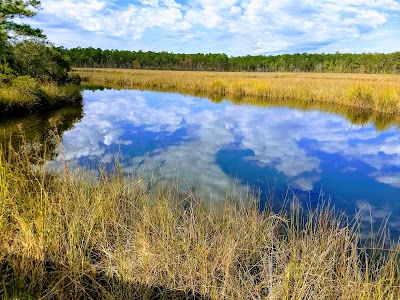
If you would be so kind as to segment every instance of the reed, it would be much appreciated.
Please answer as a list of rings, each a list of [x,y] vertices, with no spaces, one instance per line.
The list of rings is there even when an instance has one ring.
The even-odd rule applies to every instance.
[[[341,105],[363,109],[368,107],[377,112],[398,113],[400,109],[400,83],[398,75],[333,74],[323,73],[319,74],[311,73],[243,73],[169,71],[130,70],[112,69],[76,69],[73,71],[82,76],[85,86],[99,85],[108,86],[116,85],[126,88],[151,89],[165,91],[174,91],[198,95],[199,94],[211,97],[221,97],[231,99],[252,98],[266,102],[273,100],[312,102],[320,102]]]
[[[242,199],[233,191],[227,192],[226,200],[218,203],[201,199],[191,192],[180,190],[176,182],[171,182],[154,190],[149,188],[149,182],[138,176],[122,176],[117,165],[114,174],[109,174],[100,169],[97,177],[90,176],[83,168],[73,172],[67,165],[55,174],[47,171],[44,165],[31,166],[33,152],[26,143],[17,151],[0,149],[0,298],[5,299],[259,299],[400,299],[399,244],[372,243],[367,246],[361,241],[358,223],[322,204],[315,210],[302,209],[296,199],[287,199],[293,208],[276,213],[270,210],[260,211],[256,200],[249,195]]]

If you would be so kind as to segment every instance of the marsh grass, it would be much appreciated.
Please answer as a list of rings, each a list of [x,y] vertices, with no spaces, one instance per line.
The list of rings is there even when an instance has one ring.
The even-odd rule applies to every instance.
[[[382,114],[398,114],[400,109],[400,81],[397,75],[333,74],[323,73],[319,74],[311,73],[241,73],[170,71],[123,70],[119,69],[75,69],[74,71],[82,77],[84,87],[96,86],[144,89],[163,91],[171,91],[209,97],[216,100],[224,98],[237,102],[251,99],[247,102],[256,102],[260,105],[267,105],[274,102],[279,102],[283,105],[294,106],[307,106],[338,105],[342,106],[342,110],[371,110],[375,113]]]
[[[68,84],[64,86],[60,86],[54,83],[49,82],[40,84],[28,76],[22,76],[22,80],[17,80],[12,84],[0,86],[0,114],[14,114],[39,111],[52,109],[64,106],[68,104],[77,103],[82,100],[81,89],[79,86]],[[30,79],[34,81],[33,83]]]
[[[5,144],[0,151],[0,297],[4,299],[264,299],[400,299],[399,245],[377,240],[367,245],[362,242],[358,220],[350,220],[323,202],[316,210],[302,209],[296,199],[286,199],[291,205],[290,211],[273,212],[268,209],[260,212],[257,200],[249,195],[243,200],[233,192],[227,192],[225,202],[208,202],[188,190],[182,194],[176,182],[170,182],[154,191],[148,188],[148,182],[138,176],[123,176],[117,164],[113,174],[100,169],[98,178],[91,177],[82,169],[73,172],[66,164],[57,174],[48,173],[44,164],[31,167],[32,153],[28,143],[22,143],[18,151],[11,149],[4,151]]]

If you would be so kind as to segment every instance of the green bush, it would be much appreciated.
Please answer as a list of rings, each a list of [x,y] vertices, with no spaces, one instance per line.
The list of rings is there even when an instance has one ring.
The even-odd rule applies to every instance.
[[[15,78],[12,82],[12,86],[21,93],[28,95],[33,95],[37,93],[39,89],[39,84],[37,80],[28,75],[23,75],[25,76],[19,76]]]
[[[14,59],[13,68],[18,75],[28,75],[36,79],[41,82],[54,82],[58,84],[64,84],[68,76],[68,71],[70,70],[69,59],[65,56],[54,47],[44,43],[25,41],[14,46],[13,49]]]
[[[15,76],[13,71],[10,67],[7,61],[2,63],[0,63],[0,88],[7,84],[9,84],[13,78]]]

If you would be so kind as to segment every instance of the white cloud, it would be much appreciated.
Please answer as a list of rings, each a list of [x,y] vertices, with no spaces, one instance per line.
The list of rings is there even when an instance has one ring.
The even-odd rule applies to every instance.
[[[382,219],[389,217],[391,213],[391,208],[387,207],[388,206],[383,206],[379,208],[375,206],[368,203],[368,202],[361,200],[355,201],[355,205],[359,212],[362,213],[363,218],[361,219],[366,223],[371,223],[382,222]],[[396,221],[400,221],[399,218],[395,218]],[[398,228],[395,229],[398,230]],[[395,220],[390,220],[393,221]]]
[[[158,36],[169,36],[174,33],[175,48],[181,52],[215,52],[224,52],[230,54],[246,54],[280,52],[329,51],[333,52],[345,47],[350,51],[358,46],[353,42],[373,37],[378,40],[370,46],[372,51],[386,51],[395,47],[390,45],[389,40],[394,36],[384,35],[377,37],[376,33],[388,26],[394,26],[394,32],[400,28],[396,22],[400,11],[399,1],[385,0],[359,0],[355,1],[311,0],[294,1],[290,0],[191,0],[181,4],[173,0],[141,0],[128,5],[112,0],[42,0],[43,10],[32,22],[40,27],[44,27],[45,31],[55,42],[69,46],[79,46],[87,43],[81,39],[82,34],[103,48],[109,48],[109,42],[106,37],[113,37],[121,41],[116,44],[120,48],[133,48],[137,50],[147,48],[169,51],[164,39],[152,39],[155,30]],[[195,32],[201,32],[197,37],[202,38],[204,42],[191,46],[184,42],[184,38]],[[77,36],[63,41],[55,29],[70,29],[68,36]],[[101,35],[104,39],[103,43],[97,40]],[[145,40],[144,44],[137,42],[143,39]],[[350,46],[342,46],[348,42]]]
[[[152,6],[154,7],[158,7],[159,5],[158,0],[138,0],[141,4],[146,5]]]
[[[305,138],[316,141],[316,150],[332,154],[339,154],[346,159],[362,161],[378,172],[370,173],[377,181],[397,186],[396,174],[381,172],[388,167],[400,167],[400,140],[395,130],[389,131],[385,140],[375,140],[380,134],[370,127],[348,126],[346,121],[339,117],[327,114],[323,119],[318,112],[300,112],[291,110],[275,109],[262,110],[249,107],[219,106],[211,110],[206,109],[203,102],[189,97],[185,98],[187,105],[182,105],[171,100],[163,102],[161,107],[153,107],[143,95],[130,91],[105,91],[100,94],[86,91],[85,98],[97,100],[88,102],[85,108],[85,116],[82,122],[77,124],[75,128],[64,135],[64,147],[68,159],[79,158],[85,156],[97,156],[105,154],[111,144],[130,145],[135,141],[122,139],[124,123],[130,126],[141,126],[144,130],[152,132],[168,132],[173,133],[184,127],[193,141],[182,141],[182,144],[155,150],[154,155],[135,158],[136,162],[146,160],[147,164],[155,166],[164,161],[175,166],[179,158],[181,164],[189,168],[195,166],[202,172],[211,166],[216,174],[214,160],[218,152],[239,139],[238,146],[242,149],[251,149],[255,154],[244,158],[248,161],[253,161],[259,165],[273,168],[290,178],[299,182],[307,182],[309,189],[313,188],[312,182],[318,181],[316,174],[321,174],[320,159],[307,153],[298,143]],[[185,153],[197,153],[194,157],[190,155],[185,157]],[[109,93],[113,95],[112,105],[110,102]],[[353,166],[352,171],[356,171]]]
[[[149,108],[146,102],[142,97],[138,96],[130,98],[129,91],[121,91],[119,96],[114,98],[111,105],[108,96],[109,92],[105,91],[99,98],[98,93],[85,92],[85,99],[93,99],[90,97],[95,97],[96,101],[90,101],[85,107],[85,116],[82,122],[78,123],[73,130],[65,133],[63,137],[63,152],[67,160],[78,159],[82,157],[98,157],[107,154],[108,148],[111,144],[126,145],[131,145],[134,141],[121,139],[125,132],[122,128],[124,124],[128,123],[132,126],[141,126],[146,130],[152,132],[174,132],[181,128],[182,116],[188,113],[187,109],[180,107],[167,111],[163,109]]]
[[[372,176],[379,182],[380,182],[391,185],[395,187],[400,188],[400,173],[383,173],[377,172],[372,174]]]
[[[142,1],[143,6],[131,5],[122,8],[117,6],[111,1],[88,0],[78,1],[74,0],[68,1],[64,1],[44,0],[42,4],[44,8],[43,15],[43,25],[46,25],[46,18],[54,18],[58,19],[60,23],[66,23],[74,26],[73,30],[78,30],[80,29],[99,34],[104,34],[116,37],[130,37],[134,39],[140,39],[143,35],[146,29],[156,27],[174,29],[182,20],[183,16],[179,8],[180,7],[174,0],[164,1],[164,5],[160,6],[156,0],[146,0]]]

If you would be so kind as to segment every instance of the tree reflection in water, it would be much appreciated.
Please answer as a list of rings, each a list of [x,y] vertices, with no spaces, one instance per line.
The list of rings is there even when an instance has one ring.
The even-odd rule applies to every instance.
[[[30,157],[30,162],[36,164],[41,164],[56,157],[56,151],[58,140],[64,132],[73,128],[75,123],[79,122],[83,117],[83,103],[78,103],[71,106],[43,113],[44,112],[37,113],[22,117],[9,117],[1,118],[0,123],[0,145],[6,153],[6,157],[12,158],[12,151],[27,151],[30,153],[26,157]]]

